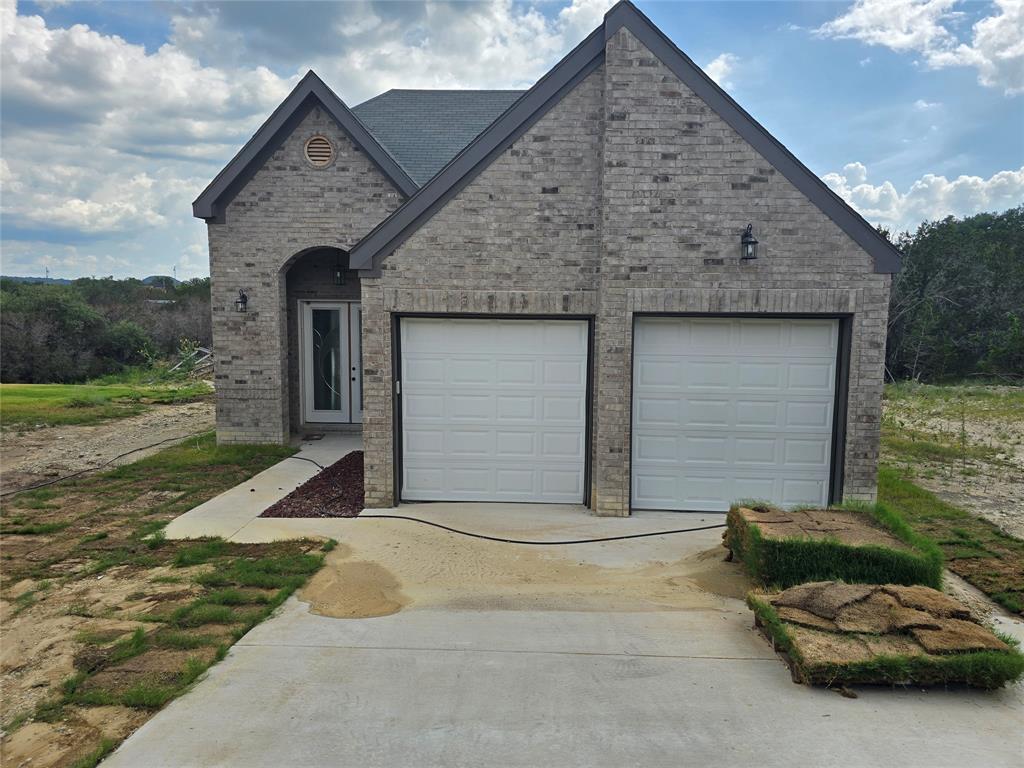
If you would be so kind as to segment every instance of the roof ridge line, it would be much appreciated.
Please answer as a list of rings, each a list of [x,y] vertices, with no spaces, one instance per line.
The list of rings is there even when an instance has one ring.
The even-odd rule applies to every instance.
[[[539,119],[538,113],[564,88],[550,89],[551,78],[557,75],[565,83],[572,83],[593,62],[580,60],[579,52],[599,35],[601,49],[593,55],[603,60],[607,40],[625,26],[684,84],[814,205],[872,257],[876,273],[893,273],[900,269],[901,253],[869,223],[736,102],[681,50],[629,0],[621,0],[606,13],[602,24],[562,59],[410,198],[359,241],[349,252],[353,268],[373,270],[443,204],[469,183],[500,152]],[[522,117],[518,124],[507,125],[512,114]]]

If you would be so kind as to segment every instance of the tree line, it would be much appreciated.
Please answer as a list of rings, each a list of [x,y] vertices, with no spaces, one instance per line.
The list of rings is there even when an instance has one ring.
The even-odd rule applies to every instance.
[[[915,233],[904,233],[891,239],[903,253],[902,270],[893,277],[890,302],[886,360],[888,378],[896,380],[910,379],[931,382],[961,380],[971,377],[986,377],[1024,384],[1024,205],[996,214],[984,213],[960,219],[952,217],[922,224]]]
[[[208,277],[179,283],[167,279],[144,283],[136,279],[82,278],[65,285],[32,283],[0,278],[0,382],[71,383],[120,372],[127,367],[152,365],[156,361],[173,355],[182,343],[211,346],[210,287]]]
[[[960,219],[952,217],[922,224],[915,233],[885,234],[904,253],[902,268],[892,281],[885,370],[889,379],[940,382],[982,376],[1024,384],[1024,204],[1000,214],[981,214]],[[132,279],[124,280],[83,278],[66,285],[49,285],[0,280],[0,382],[75,382],[116,372],[127,366],[145,365],[174,353],[184,339],[208,348],[211,344],[210,286],[208,277],[177,284],[168,279],[151,284]]]

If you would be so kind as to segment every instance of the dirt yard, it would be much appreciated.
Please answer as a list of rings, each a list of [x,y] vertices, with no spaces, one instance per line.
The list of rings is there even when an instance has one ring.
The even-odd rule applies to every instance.
[[[0,434],[0,463],[2,467],[2,489],[6,491],[29,486],[83,469],[98,467],[118,455],[162,441],[211,430],[214,424],[214,407],[211,400],[172,405],[152,405],[146,412],[122,419],[87,425],[63,425],[20,432],[7,430]],[[117,463],[132,462],[158,451],[159,447],[144,451],[137,451]]]
[[[180,695],[248,629],[267,615],[322,564],[321,542],[303,541],[262,545],[236,545],[217,540],[195,542],[165,541],[160,530],[172,518],[289,455],[293,450],[282,446],[216,446],[211,433],[164,449],[138,462],[4,498],[0,529],[3,582],[0,592],[0,686],[3,696],[0,764],[30,768],[92,765],[174,696]],[[123,439],[97,427],[61,428],[88,431],[97,450],[121,452],[134,442],[156,441],[161,433],[188,433],[210,418],[208,405],[180,405],[177,415],[155,410],[141,426],[134,417],[109,424]],[[73,455],[65,469],[76,467]]]
[[[1024,389],[1007,387],[943,387],[900,385],[888,389],[884,404],[882,460],[900,468],[905,476],[949,502],[993,523],[1005,532],[1019,539],[1024,538]]]

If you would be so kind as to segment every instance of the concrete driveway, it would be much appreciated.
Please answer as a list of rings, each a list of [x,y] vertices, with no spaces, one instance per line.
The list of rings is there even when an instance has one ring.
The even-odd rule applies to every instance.
[[[723,563],[718,530],[602,544],[528,547],[468,539],[414,523],[363,518],[355,520],[252,520],[231,538],[254,541],[313,534],[331,536],[342,543],[305,591],[241,640],[192,692],[175,701],[127,740],[103,765],[113,768],[183,767],[456,766],[769,766],[1020,766],[1024,757],[1022,687],[991,693],[967,691],[862,690],[856,700],[793,684],[786,668],[751,626],[751,615],[739,599],[747,585],[737,566]],[[485,533],[547,540],[624,534],[719,523],[722,516],[640,514],[628,519],[596,519],[571,506],[435,504],[402,506],[399,512]]]

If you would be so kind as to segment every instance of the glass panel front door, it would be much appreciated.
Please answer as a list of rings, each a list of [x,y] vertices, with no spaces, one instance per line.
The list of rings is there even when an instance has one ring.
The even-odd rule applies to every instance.
[[[342,303],[302,302],[302,326],[303,366],[302,375],[304,415],[305,422],[361,422],[361,362],[359,334],[359,304],[350,302]]]

